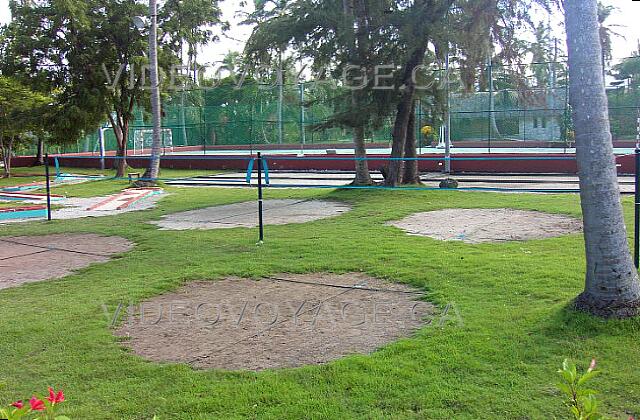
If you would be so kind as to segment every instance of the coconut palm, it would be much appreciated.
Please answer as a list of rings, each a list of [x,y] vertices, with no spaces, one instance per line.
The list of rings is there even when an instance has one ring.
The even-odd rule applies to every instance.
[[[564,0],[569,62],[570,96],[576,135],[576,153],[580,182],[580,193],[584,227],[584,237],[586,252],[586,278],[585,291],[574,301],[577,308],[601,316],[626,317],[636,315],[640,306],[640,283],[630,255],[621,203],[608,116],[608,106],[600,60],[593,60],[593,56],[600,57],[602,52],[599,33],[598,9],[597,0]]]

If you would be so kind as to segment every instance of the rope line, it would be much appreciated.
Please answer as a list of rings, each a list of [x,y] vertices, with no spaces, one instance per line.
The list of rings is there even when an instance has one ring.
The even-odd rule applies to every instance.
[[[22,257],[26,257],[43,253],[49,252],[49,250],[39,250],[41,251],[37,251],[26,254],[20,255],[16,255],[9,257],[0,258],[0,261],[5,261],[10,259]]]
[[[90,256],[103,257],[107,258],[111,256],[102,254],[87,252],[55,247],[53,246],[46,246],[38,245],[23,243],[17,241],[11,240],[4,238],[0,238],[0,241],[16,245],[26,246],[30,247],[39,248],[45,250],[41,252],[54,251],[59,251],[73,253]],[[19,256],[10,257],[7,259],[17,257]]]
[[[422,296],[426,295],[424,292],[416,291],[408,291],[387,289],[373,288],[362,287],[354,286],[348,286],[332,284],[324,283],[317,283],[274,277],[269,276],[263,278],[265,279],[296,284],[310,285],[315,286],[335,288],[345,289],[360,290],[378,292],[390,293],[411,294],[416,294]]]

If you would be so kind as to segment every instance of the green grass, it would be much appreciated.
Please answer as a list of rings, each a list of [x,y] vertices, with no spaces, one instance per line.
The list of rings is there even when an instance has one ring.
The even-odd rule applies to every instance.
[[[167,213],[255,198],[255,191],[205,188],[168,189],[170,193],[155,210],[110,217],[0,227],[0,235],[91,232],[127,237],[137,244],[134,250],[106,264],[97,264],[60,280],[30,284],[0,292],[0,402],[23,398],[50,385],[64,388],[68,397],[65,414],[81,419],[151,419],[155,413],[162,419],[266,418],[271,419],[325,418],[536,419],[567,418],[561,397],[555,389],[556,372],[565,356],[585,365],[595,356],[603,373],[592,384],[601,394],[603,412],[616,419],[640,413],[638,362],[640,358],[640,320],[605,321],[566,309],[569,302],[583,289],[584,253],[581,234],[531,242],[471,245],[406,235],[401,231],[384,225],[386,221],[398,219],[417,211],[457,207],[506,207],[581,215],[577,195],[540,195],[446,192],[267,190],[267,198],[319,197],[350,202],[354,210],[339,217],[306,224],[267,227],[265,245],[256,247],[257,229],[162,232],[146,222]],[[119,302],[136,302],[177,288],[192,280],[215,280],[229,275],[256,276],[286,272],[301,273],[323,271],[341,272],[360,271],[427,290],[429,299],[441,307],[451,302],[464,322],[453,319],[442,327],[424,327],[414,337],[389,345],[371,355],[351,356],[327,365],[253,373],[192,370],[187,365],[150,363],[124,350],[113,336],[101,307],[104,302],[113,310]],[[627,218],[631,222],[631,200],[625,199]]]

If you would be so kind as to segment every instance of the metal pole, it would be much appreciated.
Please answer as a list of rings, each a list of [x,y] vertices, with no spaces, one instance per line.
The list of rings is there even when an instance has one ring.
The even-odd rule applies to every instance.
[[[105,144],[104,131],[106,128],[101,127],[98,132],[99,136],[99,140],[100,160],[100,169],[103,170],[105,169]]]
[[[262,174],[263,166],[261,152],[257,152],[258,174],[258,208],[259,230],[259,244],[262,244],[264,240],[264,233],[263,210],[263,195]]]
[[[492,123],[494,108],[493,88],[492,59],[491,54],[488,61],[488,69],[489,91],[489,112],[488,117],[489,115],[488,124],[488,153],[491,153]]]
[[[636,268],[638,268],[640,264],[640,148],[636,147],[635,152],[635,189],[634,212],[634,263]]]
[[[417,103],[418,111],[418,124],[416,128],[416,135],[419,140],[418,141],[419,154],[422,155],[423,139],[422,132],[421,132],[423,125],[423,120],[422,122],[423,114],[422,101],[420,98]]]
[[[637,125],[636,144],[636,149],[640,148],[640,109],[638,109],[637,114]]]
[[[188,141],[186,123],[185,97],[185,86],[183,86],[181,90],[181,119],[182,129],[183,145],[185,146],[189,146]]]
[[[283,126],[283,109],[284,91],[283,93],[284,85],[284,76],[282,66],[282,60],[281,53],[279,53],[279,66],[277,78],[278,78],[278,101],[277,105],[278,123],[278,143],[282,144],[284,139]]]
[[[300,119],[301,141],[301,154],[304,155],[306,141],[305,126],[305,117],[304,94],[304,83],[300,83]]]
[[[50,180],[49,157],[48,153],[46,154],[45,155],[45,172],[46,182],[47,204],[47,220],[50,221],[52,220],[51,209],[51,197]]]
[[[451,123],[450,100],[450,91],[449,68],[450,63],[448,50],[445,59],[445,72],[446,94],[446,119],[445,142],[445,168],[444,172],[447,174],[451,174]]]

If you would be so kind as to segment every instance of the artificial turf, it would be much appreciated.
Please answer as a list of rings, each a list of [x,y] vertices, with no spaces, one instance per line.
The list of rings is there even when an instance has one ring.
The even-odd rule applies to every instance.
[[[223,418],[314,419],[384,418],[529,419],[569,418],[555,385],[563,358],[569,358],[586,366],[594,356],[602,373],[591,385],[600,392],[603,412],[614,419],[640,414],[638,365],[640,360],[640,320],[606,321],[572,311],[568,306],[584,285],[584,252],[581,234],[527,242],[471,245],[408,235],[384,224],[415,212],[446,208],[510,208],[536,210],[580,216],[578,196],[426,191],[388,191],[266,190],[266,198],[313,197],[349,202],[354,210],[338,217],[305,224],[267,227],[265,244],[256,246],[258,230],[241,228],[205,231],[161,231],[147,222],[167,213],[255,199],[255,191],[246,189],[192,188],[167,188],[169,195],[162,199],[156,209],[107,217],[1,226],[0,235],[33,235],[64,232],[89,232],[126,237],[137,244],[132,251],[108,263],[94,265],[64,279],[30,284],[0,292],[0,400],[6,404],[52,387],[65,389],[64,414],[77,419],[109,419],[219,419]],[[119,304],[129,305],[177,288],[189,281],[218,279],[231,275],[256,277],[280,273],[323,272],[365,272],[373,276],[410,284],[426,291],[429,299],[441,308],[450,305],[449,318],[427,325],[412,337],[387,346],[371,355],[353,355],[326,365],[261,372],[197,371],[186,365],[151,363],[124,350],[110,328],[112,315]],[[122,189],[120,181],[102,181],[67,187],[78,195]],[[632,223],[632,201],[624,198],[627,222]]]

